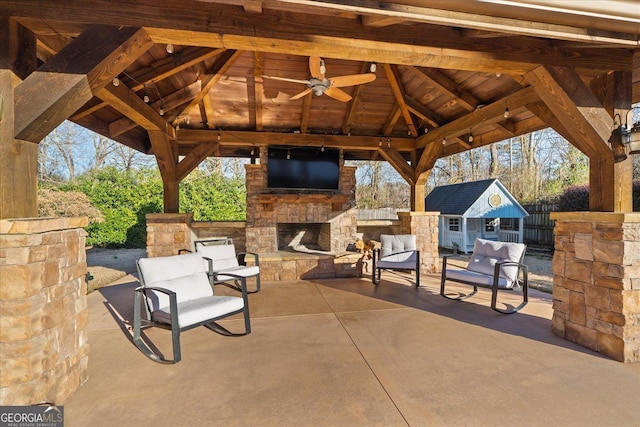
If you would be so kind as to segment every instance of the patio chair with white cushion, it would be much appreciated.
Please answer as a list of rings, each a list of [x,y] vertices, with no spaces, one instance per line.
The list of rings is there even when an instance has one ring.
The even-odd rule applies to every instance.
[[[233,287],[241,291],[238,276],[247,279],[254,277],[256,284],[255,290],[248,293],[260,292],[261,287],[260,278],[259,257],[257,253],[245,252],[236,253],[232,239],[227,239],[221,244],[220,239],[214,239],[210,240],[199,240],[195,242],[196,252],[202,256],[210,268],[210,272],[209,276],[212,284],[218,284],[223,283]],[[253,257],[253,265],[247,265],[246,258],[249,256]]]
[[[420,253],[417,248],[415,235],[387,235],[383,234],[380,236],[381,244],[381,248],[374,249],[373,256],[372,280],[375,285],[380,284],[381,274],[381,270],[411,271],[415,271],[416,277],[416,287],[420,287]]]
[[[137,263],[141,286],[136,289],[134,295],[134,343],[145,355],[156,361],[166,363],[176,363],[181,360],[180,337],[181,332],[203,325],[216,332],[229,336],[248,335],[251,331],[248,301],[245,278],[237,276],[242,292],[242,297],[230,296],[215,296],[200,254],[192,253],[191,254],[139,259]],[[167,360],[152,350],[141,338],[142,327],[151,325],[167,328],[172,331],[173,360]],[[215,322],[219,320],[238,313],[244,313],[245,332],[241,333],[232,333]],[[141,312],[143,305],[145,310],[144,319]]]
[[[492,309],[501,313],[508,314],[515,313],[526,305],[528,301],[528,267],[522,263],[525,255],[526,245],[519,243],[500,242],[481,239],[476,239],[473,252],[465,269],[453,267],[447,264],[447,259],[455,255],[443,255],[443,260],[440,295],[446,298],[454,300],[464,300],[476,294],[478,287],[483,287],[492,289],[491,305]],[[497,298],[499,290],[507,290],[512,291],[520,288],[523,296],[522,303],[511,309],[502,309],[497,307]],[[455,282],[473,286],[473,291],[465,295],[449,296],[445,290],[445,285],[447,281]]]

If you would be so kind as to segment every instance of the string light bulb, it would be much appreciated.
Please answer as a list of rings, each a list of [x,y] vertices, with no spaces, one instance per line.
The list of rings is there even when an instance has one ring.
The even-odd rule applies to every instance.
[[[120,85],[120,81],[118,77],[114,77],[112,82],[115,87],[119,86]]]
[[[291,157],[290,150],[287,150],[287,155],[286,157],[288,161]]]
[[[172,54],[174,52],[174,48],[173,44],[170,43],[166,45],[166,49],[167,53]]]
[[[374,63],[371,63],[370,67],[370,71],[371,73],[375,73],[377,69],[377,65],[374,61]]]
[[[381,147],[382,145],[382,139],[380,136],[379,141],[379,142],[378,146]]]
[[[325,147],[323,143],[321,147],[321,152],[324,152],[325,151]]]
[[[159,115],[161,116],[164,116],[165,112],[164,108],[164,104],[161,100],[161,106],[159,111]]]
[[[217,140],[219,143],[221,140],[221,136],[220,131],[218,131]]]
[[[390,148],[391,146],[391,138],[387,138],[387,147]]]
[[[474,139],[473,135],[470,133],[468,140],[469,143],[472,143]]]
[[[505,110],[503,116],[504,118],[508,118],[510,116],[510,112],[508,107],[505,107]]]
[[[443,137],[442,141],[442,145],[445,145],[446,143],[446,137]]]
[[[326,68],[325,63],[323,59],[321,59],[320,62],[320,72],[321,74],[325,74],[326,72]]]

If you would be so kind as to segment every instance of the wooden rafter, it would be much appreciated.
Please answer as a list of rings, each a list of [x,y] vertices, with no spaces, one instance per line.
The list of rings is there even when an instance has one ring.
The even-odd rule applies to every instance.
[[[300,132],[304,134],[308,132],[308,125],[311,112],[312,99],[313,95],[310,93],[303,97],[303,101],[301,118],[300,127]]]
[[[402,155],[396,150],[391,148],[386,148],[382,147],[377,150],[378,155],[379,155],[392,165],[397,172],[411,185],[415,185],[415,173],[414,169],[410,166]]]
[[[390,135],[394,128],[402,113],[400,107],[397,103],[393,103],[393,107],[386,120],[383,126],[381,134],[386,136]]]
[[[201,91],[201,81],[196,82],[177,91],[148,105],[157,115],[161,108],[166,113],[188,102],[196,97]],[[138,122],[125,114],[125,117],[116,120],[109,125],[109,134],[112,139],[131,129],[139,125],[145,128],[142,122]],[[136,105],[142,108],[142,104],[136,101]],[[137,95],[132,95],[139,99]],[[131,94],[134,91],[130,90]],[[125,86],[121,84],[120,86]],[[145,108],[144,110],[148,112]]]
[[[132,91],[123,85],[115,86],[109,85],[97,91],[96,96],[105,102],[117,109],[134,123],[134,126],[138,124],[148,131],[159,131],[168,135],[170,139],[175,139],[175,129],[167,122],[151,107],[142,100]]]
[[[142,29],[109,27],[96,25],[89,28],[52,58],[37,71],[29,75],[15,90],[15,132],[16,138],[35,142],[39,142],[49,133],[92,97],[93,93],[109,83],[132,62],[151,47],[152,43],[146,32]]]
[[[263,106],[262,102],[264,90],[263,87],[263,61],[261,52],[254,52],[254,81],[253,90],[255,106],[254,112],[255,120],[254,127],[257,131],[261,131],[263,128]]]
[[[154,94],[150,87],[157,83],[180,72],[185,69],[216,56],[225,51],[225,49],[197,48],[187,48],[170,57],[159,60],[147,67],[122,78],[122,82],[128,86],[135,92],[143,89],[149,85],[148,93]],[[106,104],[102,102],[92,102],[71,117],[72,121],[90,114],[104,107]]]
[[[396,99],[396,102],[400,109],[401,114],[403,117],[412,136],[417,137],[418,135],[417,130],[410,112],[406,105],[405,98],[404,89],[399,77],[397,68],[395,66],[388,64],[383,64],[384,69],[392,90]]]
[[[219,146],[217,142],[200,142],[177,164],[175,177],[178,182],[182,181],[188,174],[192,171],[205,159],[210,156],[213,156],[219,153]]]
[[[525,75],[526,79],[536,91],[540,98],[560,121],[568,133],[573,136],[572,141],[584,152],[588,152],[609,155],[610,149],[607,142],[611,134],[612,118],[574,70],[561,67],[541,67]]]
[[[420,148],[432,143],[441,143],[443,138],[450,138],[464,134],[474,127],[481,123],[485,124],[498,122],[504,120],[503,115],[506,107],[513,111],[539,99],[538,95],[532,87],[528,87],[520,90],[502,99],[484,107],[474,111],[433,130],[418,138],[416,147]]]

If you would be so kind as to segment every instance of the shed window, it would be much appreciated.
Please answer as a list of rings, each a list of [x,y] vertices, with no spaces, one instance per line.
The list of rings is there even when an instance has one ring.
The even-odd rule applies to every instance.
[[[448,219],[449,231],[460,231],[459,218],[450,218]]]
[[[494,219],[485,219],[485,232],[495,232],[497,227],[499,223],[500,225],[500,220],[501,219],[498,218]]]

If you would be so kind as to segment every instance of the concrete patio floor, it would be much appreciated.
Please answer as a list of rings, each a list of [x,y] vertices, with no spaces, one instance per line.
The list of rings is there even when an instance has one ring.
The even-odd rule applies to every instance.
[[[201,326],[182,334],[182,361],[172,366],[149,361],[132,343],[126,325],[131,319],[135,277],[129,276],[88,296],[90,319],[88,334],[90,343],[89,380],[64,405],[66,426],[501,426],[640,426],[640,364],[622,364],[551,334],[551,295],[532,290],[528,306],[516,315],[501,315],[488,308],[489,293],[483,290],[466,302],[449,301],[438,295],[439,275],[422,275],[423,287],[416,290],[405,278],[387,273],[377,288],[366,278],[263,283],[263,291],[249,296],[253,333],[243,337],[223,337]],[[145,332],[155,345],[170,355],[170,331],[152,327]],[[241,331],[241,318],[221,322],[226,328]],[[506,295],[505,299],[516,303],[518,295]],[[234,292],[218,286],[216,293]]]

